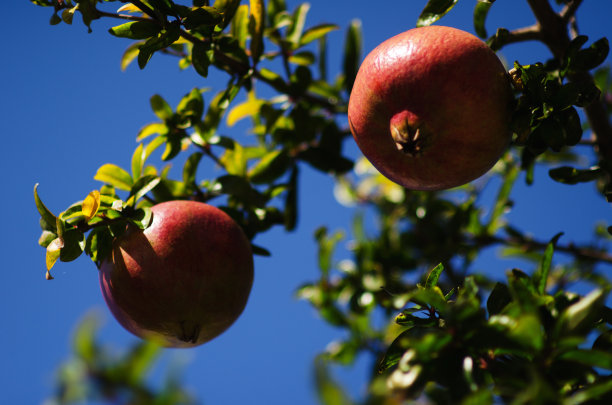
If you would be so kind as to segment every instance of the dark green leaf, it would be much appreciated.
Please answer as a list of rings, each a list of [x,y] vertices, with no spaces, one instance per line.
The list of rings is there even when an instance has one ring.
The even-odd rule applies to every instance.
[[[262,247],[257,245],[251,244],[251,248],[254,255],[256,255],[266,257],[270,257],[271,255],[270,251]]]
[[[577,349],[566,352],[559,356],[560,359],[572,361],[580,364],[610,370],[612,370],[612,353],[604,351]]]
[[[197,42],[193,45],[192,52],[192,62],[193,66],[197,73],[203,77],[207,77],[208,73],[208,69],[212,61],[213,52],[208,44]]]
[[[152,21],[134,21],[110,28],[109,31],[112,35],[119,37],[133,39],[146,39],[157,35],[161,31],[162,27],[158,24]]]
[[[344,50],[343,68],[344,78],[344,88],[350,93],[352,89],[359,67],[361,59],[362,47],[362,35],[361,22],[358,20],[353,20],[348,28],[345,39]]]
[[[137,59],[140,69],[144,69],[148,62],[156,51],[169,47],[171,45],[180,38],[180,28],[175,24],[171,24],[164,30],[160,32],[157,36],[149,38],[145,43],[139,46],[139,53]]]
[[[601,396],[612,393],[612,380],[605,380],[602,382],[596,383],[587,386],[587,388],[582,389],[573,394],[572,396],[567,399],[566,403],[578,405],[584,403],[592,404],[601,402],[596,402]]]
[[[444,269],[444,267],[442,263],[440,263],[434,268],[430,271],[428,275],[426,280],[425,287],[427,289],[431,289],[436,286],[437,286],[438,281],[441,274]]]
[[[219,11],[222,15],[223,19],[221,26],[222,29],[228,26],[234,17],[240,4],[240,0],[216,0],[214,3],[214,8]]]
[[[478,0],[474,10],[474,27],[476,32],[478,36],[482,38],[486,38],[487,34],[485,26],[485,21],[489,11],[491,7],[495,0]]]
[[[537,292],[541,295],[545,293],[548,277],[552,263],[552,259],[554,251],[556,244],[563,233],[561,232],[554,236],[548,244],[544,253],[541,260],[540,265],[536,271],[533,276],[533,281]]]
[[[38,211],[42,219],[47,225],[51,231],[56,231],[56,223],[57,217],[53,214],[51,212],[44,204],[40,198],[37,191],[38,183],[34,187],[34,192],[35,204]]]
[[[86,241],[85,251],[98,266],[108,257],[110,256],[112,249],[113,236],[108,226],[99,226],[91,230]]]
[[[250,48],[253,64],[257,64],[263,52],[264,47],[263,36],[265,25],[265,5],[263,0],[250,0],[249,32],[251,36]]]
[[[263,156],[259,162],[252,168],[248,171],[248,176],[252,183],[257,184],[271,183],[285,173],[291,163],[291,159],[286,151],[278,149],[270,152]]]
[[[223,20],[223,16],[216,8],[204,6],[205,7],[196,8],[190,11],[186,16],[183,21],[184,26],[189,30],[192,30],[202,25],[207,26],[213,26],[222,22]]]
[[[80,230],[72,228],[74,229],[69,229],[64,232],[63,235],[64,246],[61,248],[59,257],[61,261],[66,262],[76,260],[80,256],[83,251],[85,247],[85,236]]]
[[[578,51],[575,57],[570,62],[570,69],[575,70],[591,70],[603,63],[607,57],[609,52],[609,44],[608,39],[604,37],[595,42],[588,48]]]
[[[442,17],[454,7],[458,0],[429,0],[427,4],[421,13],[417,21],[417,27],[428,26],[432,24],[438,20]]]
[[[602,168],[577,169],[569,166],[563,166],[549,170],[549,176],[555,181],[566,184],[578,184],[578,183],[594,181],[598,179],[604,175]]]
[[[512,301],[512,297],[509,289],[507,285],[498,282],[493,289],[487,301],[487,309],[490,315],[500,314],[504,308]]]
[[[234,175],[226,175],[218,178],[213,187],[213,191],[231,195],[239,199],[246,204],[259,207],[265,205],[266,198],[253,188],[247,180],[242,177]]]
[[[177,113],[184,117],[188,117],[192,121],[200,121],[204,111],[204,100],[202,96],[202,92],[199,88],[194,88],[182,98],[177,107],[176,110]]]

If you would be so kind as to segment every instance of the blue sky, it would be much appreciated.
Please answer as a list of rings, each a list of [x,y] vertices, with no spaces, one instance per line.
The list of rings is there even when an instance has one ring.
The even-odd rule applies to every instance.
[[[54,369],[69,356],[71,335],[77,322],[93,310],[105,320],[99,339],[116,347],[118,351],[136,339],[114,322],[99,292],[97,269],[85,255],[75,262],[56,265],[53,282],[44,279],[44,250],[37,245],[40,229],[32,195],[33,184],[40,183],[39,192],[47,205],[56,213],[100,185],[92,179],[98,167],[107,162],[128,167],[138,128],[156,119],[149,107],[149,97],[157,92],[174,105],[193,87],[222,87],[226,77],[213,75],[208,82],[190,70],[178,71],[177,60],[156,54],[143,72],[134,65],[121,73],[118,59],[129,42],[109,36],[106,31],[115,21],[94,21],[90,35],[82,24],[49,26],[50,10],[37,7],[26,0],[6,2],[0,31],[5,41],[3,61],[0,65],[3,156],[0,164],[5,181],[0,205],[3,218],[1,249],[4,264],[0,294],[2,361],[0,365],[0,380],[5,404],[38,404],[52,392]],[[308,404],[316,402],[312,385],[312,358],[331,341],[342,337],[342,332],[326,325],[306,303],[293,298],[297,286],[318,276],[313,230],[325,223],[331,230],[348,226],[352,212],[333,200],[331,178],[305,168],[300,193],[301,215],[297,231],[289,234],[277,229],[258,237],[257,242],[273,251],[270,258],[256,258],[255,281],[248,307],[235,325],[219,338],[194,350],[168,350],[165,357],[185,361],[184,383],[204,403],[217,405],[243,403]],[[609,204],[596,194],[592,185],[570,187],[550,182],[539,172],[535,187],[518,186],[513,197],[519,202],[509,217],[515,224],[545,240],[565,230],[565,241],[590,241],[594,221],[612,223]],[[344,30],[353,18],[362,20],[365,52],[391,36],[413,27],[425,1],[312,1],[307,24],[334,22],[343,29],[329,35],[330,78],[337,74],[340,67]],[[612,34],[608,19],[612,12],[612,1],[587,1],[579,11],[580,30],[592,40]],[[499,24],[511,29],[534,23],[525,2],[500,0],[492,7],[487,26],[491,33]],[[549,56],[539,44],[521,44],[506,48],[502,56],[509,62],[533,63]],[[335,375],[349,386],[351,394],[363,393],[367,374],[365,358],[352,369],[335,368]],[[438,23],[473,31],[471,18],[474,1],[464,0]],[[495,251],[487,251],[477,268],[504,272],[511,264],[496,259]],[[246,127],[239,125],[229,130],[241,136]],[[354,157],[359,153],[350,141],[347,148]],[[299,3],[287,0],[290,10]]]

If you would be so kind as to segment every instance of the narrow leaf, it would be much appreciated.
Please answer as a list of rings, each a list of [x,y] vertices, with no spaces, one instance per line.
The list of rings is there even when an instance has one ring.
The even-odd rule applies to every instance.
[[[252,116],[258,113],[261,107],[265,102],[264,100],[256,99],[251,99],[233,107],[228,114],[226,120],[228,126],[231,127],[238,121],[249,116]]]
[[[51,232],[57,230],[55,226],[57,218],[44,204],[40,198],[37,191],[39,184],[37,183],[34,187],[34,195],[36,207],[43,220],[51,227]]]
[[[537,291],[541,295],[545,293],[548,276],[552,262],[552,259],[556,243],[563,234],[564,233],[560,233],[555,235],[548,244],[541,260],[539,268],[533,276],[534,285]]]
[[[140,178],[143,167],[145,160],[145,153],[144,148],[142,143],[140,143],[133,153],[131,161],[132,178],[134,182]]]
[[[310,3],[301,3],[296,9],[293,14],[292,23],[288,30],[287,35],[287,39],[293,46],[295,50],[298,47],[305,23],[306,17],[310,7]]]
[[[483,38],[487,38],[487,32],[485,26],[485,22],[488,12],[495,0],[478,0],[474,10],[474,27],[476,32],[479,37]]]
[[[253,64],[257,64],[263,52],[264,45],[263,40],[263,35],[265,24],[265,5],[263,0],[250,0],[250,9],[249,32],[251,36],[250,48]]]
[[[124,52],[121,58],[120,63],[121,71],[125,71],[130,64],[136,59],[139,53],[139,49],[144,43],[144,41],[139,41],[131,44]]]
[[[309,28],[304,32],[300,39],[299,45],[302,46],[321,38],[328,34],[330,32],[338,29],[339,27],[334,24],[321,24]]]
[[[442,263],[440,263],[434,268],[428,274],[425,286],[426,289],[431,289],[436,286],[437,286],[438,281],[441,274],[444,269],[444,267]]]
[[[362,47],[362,35],[361,22],[358,20],[353,20],[348,29],[345,40],[344,51],[343,69],[344,77],[344,88],[350,93],[356,77],[361,59]]]

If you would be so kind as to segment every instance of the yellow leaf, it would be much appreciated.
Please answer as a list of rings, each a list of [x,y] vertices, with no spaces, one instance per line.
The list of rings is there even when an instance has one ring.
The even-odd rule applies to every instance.
[[[258,113],[261,107],[265,102],[262,100],[253,99],[237,105],[228,113],[227,120],[227,125],[230,127],[234,125],[238,121],[242,119],[255,114]]]
[[[123,12],[131,12],[135,13],[142,12],[138,7],[131,3],[128,3],[124,5],[117,10],[118,13]]]
[[[100,206],[100,193],[98,190],[94,190],[90,192],[83,202],[82,206],[82,210],[83,214],[86,218],[87,221],[91,220],[97,212]]]
[[[59,237],[55,239],[47,246],[46,255],[47,279],[49,279],[50,275],[49,271],[54,265],[60,255],[61,249],[64,245],[64,242],[62,238]]]

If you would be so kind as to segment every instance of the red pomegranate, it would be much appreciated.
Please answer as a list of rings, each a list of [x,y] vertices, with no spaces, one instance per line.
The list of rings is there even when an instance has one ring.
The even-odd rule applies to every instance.
[[[207,204],[190,201],[171,201],[156,205],[152,208],[153,216],[151,225],[145,231],[135,228],[129,228],[124,235],[114,241],[111,257],[102,263],[99,274],[101,289],[106,303],[117,320],[129,331],[142,338],[153,338],[170,347],[192,347],[208,341],[222,333],[239,317],[246,305],[253,281],[253,261],[250,243],[240,227],[224,212]]]
[[[358,72],[349,101],[348,115],[351,131],[362,152],[381,173],[393,181],[409,189],[424,190],[446,189],[466,184],[487,172],[503,154],[511,139],[509,124],[512,110],[512,90],[505,68],[492,50],[475,36],[458,29],[440,26],[430,26],[412,29],[386,40],[367,55]]]

